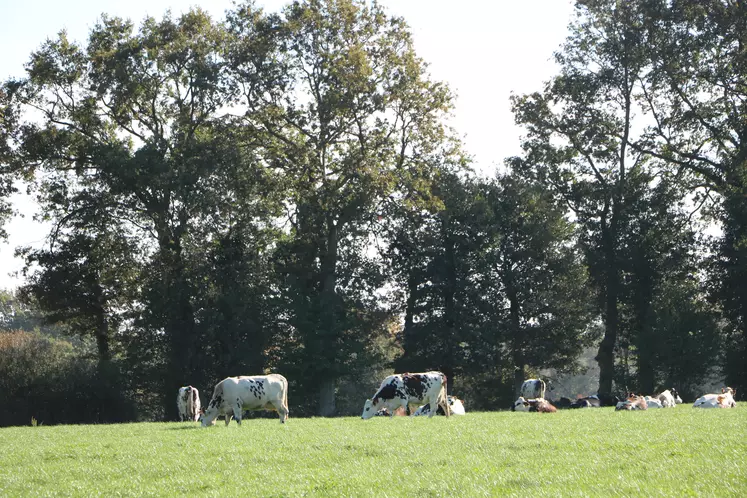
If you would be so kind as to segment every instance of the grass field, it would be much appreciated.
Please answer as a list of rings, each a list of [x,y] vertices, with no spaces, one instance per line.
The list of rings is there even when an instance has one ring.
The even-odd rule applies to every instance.
[[[143,423],[135,424],[7,428],[0,429],[0,497],[29,496],[309,496],[562,496],[747,496],[747,406],[729,410],[695,410],[684,404],[674,409],[619,413],[610,408],[561,411],[555,414],[495,412],[448,418],[382,418],[292,419],[284,426],[271,419],[245,420],[243,426],[218,424],[204,429],[188,423]]]

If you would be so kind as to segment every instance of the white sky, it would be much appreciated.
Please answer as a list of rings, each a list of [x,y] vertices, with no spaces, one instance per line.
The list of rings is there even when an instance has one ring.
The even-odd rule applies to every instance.
[[[465,149],[474,157],[476,168],[490,176],[505,158],[519,153],[520,130],[514,124],[509,102],[510,93],[520,94],[538,90],[556,71],[550,57],[565,37],[573,6],[570,0],[386,0],[379,0],[391,14],[405,17],[412,30],[418,55],[428,62],[433,79],[447,82],[457,96],[456,107],[451,124],[463,138]],[[101,13],[129,18],[138,23],[146,15],[160,17],[168,8],[176,15],[198,4],[218,19],[233,3],[228,0],[0,0],[0,80],[24,75],[23,67],[32,52],[46,40],[65,28],[70,39],[83,42]],[[22,269],[21,261],[12,257],[16,246],[41,245],[47,229],[31,221],[35,206],[26,198],[19,196],[13,199],[15,207],[26,214],[13,220],[6,228],[10,234],[8,242],[0,242],[0,289],[16,287],[22,280],[9,274]],[[257,0],[267,11],[276,11],[289,2],[284,0]]]

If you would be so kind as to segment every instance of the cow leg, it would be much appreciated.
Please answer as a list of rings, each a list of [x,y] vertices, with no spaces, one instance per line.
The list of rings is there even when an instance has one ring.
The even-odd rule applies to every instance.
[[[236,420],[238,425],[240,426],[241,425],[242,415],[242,403],[238,402],[234,404],[233,409],[233,415]]]
[[[225,425],[228,426],[232,417],[233,416],[229,413],[226,413],[224,419],[225,417]]]

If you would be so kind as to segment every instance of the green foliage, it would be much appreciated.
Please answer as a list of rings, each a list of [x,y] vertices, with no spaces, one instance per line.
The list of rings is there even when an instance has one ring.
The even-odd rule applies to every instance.
[[[238,489],[257,489],[261,495],[304,496],[350,496],[404,494],[483,496],[536,494],[542,496],[639,494],[646,489],[656,489],[657,496],[710,495],[742,496],[747,490],[745,475],[747,451],[742,443],[730,442],[713,450],[715,434],[729,434],[733,441],[745,440],[745,408],[726,410],[695,410],[683,405],[675,409],[640,412],[616,412],[612,409],[569,410],[551,415],[520,413],[469,413],[463,417],[424,419],[397,417],[363,421],[358,417],[293,419],[283,426],[275,420],[250,420],[242,424],[201,429],[189,423],[0,428],[7,450],[0,455],[0,490],[7,495],[40,495],[53,488],[58,494],[183,495],[198,492],[206,496],[224,496]],[[448,450],[423,451],[423,441]]]
[[[4,394],[4,403],[0,411],[0,426],[15,425],[26,425],[31,417],[46,425],[63,423],[100,422],[110,422],[130,420],[134,418],[133,406],[126,400],[126,385],[113,366],[107,371],[97,370],[97,365],[86,357],[85,350],[76,349],[69,341],[47,337],[36,333],[20,331],[0,332],[0,388]]]

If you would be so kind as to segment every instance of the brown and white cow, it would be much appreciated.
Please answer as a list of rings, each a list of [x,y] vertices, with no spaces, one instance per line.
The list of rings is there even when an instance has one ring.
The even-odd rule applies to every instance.
[[[618,410],[648,410],[648,405],[644,396],[637,395],[633,393],[628,393],[627,399],[618,403],[615,409]]]
[[[512,411],[538,412],[547,413],[552,413],[557,412],[557,408],[544,399],[543,398],[527,399],[521,396],[514,403],[511,408]]]
[[[202,426],[213,425],[218,416],[225,415],[225,422],[228,426],[232,415],[237,422],[241,426],[242,414],[244,410],[276,410],[279,414],[281,423],[285,423],[289,413],[287,401],[288,385],[286,378],[278,374],[268,374],[270,375],[229,377],[216,384],[211,400],[202,418]]]
[[[187,420],[192,421],[196,421],[199,419],[201,406],[200,404],[199,391],[192,386],[184,386],[179,388],[177,399],[177,404],[178,414],[181,421]]]
[[[722,394],[707,394],[702,396],[696,400],[693,406],[695,408],[732,408],[736,407],[736,403],[734,397],[736,394],[736,390],[730,387],[722,388]]]
[[[540,379],[528,379],[523,382],[520,389],[520,396],[526,399],[534,399],[545,398],[545,394],[546,388],[545,382]]]
[[[391,414],[400,407],[404,407],[409,413],[409,405],[415,405],[428,404],[442,407],[447,417],[451,415],[446,395],[446,377],[443,373],[436,371],[421,373],[412,373],[396,374],[386,377],[372,399],[366,399],[362,414],[362,419],[369,419],[382,408],[386,408]],[[431,410],[428,418],[435,416],[436,410]]]

